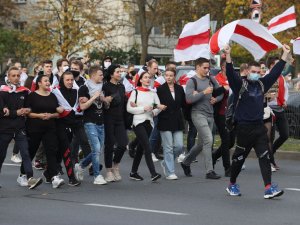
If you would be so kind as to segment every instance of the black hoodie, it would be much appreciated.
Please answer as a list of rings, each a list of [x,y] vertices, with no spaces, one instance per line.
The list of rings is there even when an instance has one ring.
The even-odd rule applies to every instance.
[[[78,92],[78,90],[74,89],[73,88],[69,89],[66,87],[65,86],[62,79],[61,79],[59,84],[60,88],[60,91],[63,96],[70,105],[72,108],[76,103]],[[58,122],[60,123],[62,122],[69,125],[78,125],[79,121],[80,123],[81,116],[76,116],[74,111],[72,110],[68,115],[59,119]]]
[[[5,91],[0,91],[0,133],[10,133],[8,134],[14,133],[22,129],[25,129],[25,117],[23,116],[17,116],[17,110],[18,110],[25,107],[25,101],[28,97],[29,91],[23,90],[25,91],[18,92],[14,92],[10,93]],[[3,108],[8,108],[9,110],[9,116],[4,116]]]

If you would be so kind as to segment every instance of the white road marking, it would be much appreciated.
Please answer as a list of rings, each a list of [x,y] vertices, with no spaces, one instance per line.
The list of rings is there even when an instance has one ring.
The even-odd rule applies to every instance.
[[[300,189],[294,188],[284,188],[287,190],[295,191],[299,191],[300,193]]]
[[[136,211],[146,212],[155,213],[163,214],[176,215],[183,216],[190,215],[186,213],[183,213],[174,212],[166,211],[154,210],[148,209],[136,208],[120,206],[110,205],[98,204],[92,203],[88,203],[90,204],[85,204],[83,205],[89,206],[102,207],[107,208],[111,208],[127,210]]]
[[[21,164],[13,164],[7,163],[3,163],[3,165],[8,166],[21,166]]]

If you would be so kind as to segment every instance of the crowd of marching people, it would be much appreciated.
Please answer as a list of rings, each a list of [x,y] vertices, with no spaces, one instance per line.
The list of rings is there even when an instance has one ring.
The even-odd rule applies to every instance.
[[[264,198],[273,198],[282,195],[283,191],[272,182],[271,174],[280,169],[273,154],[288,139],[288,126],[285,111],[288,94],[287,86],[282,73],[286,63],[291,63],[290,47],[284,45],[281,58],[272,57],[265,62],[252,62],[240,64],[240,74],[234,70],[230,54],[230,46],[224,48],[224,57],[221,62],[221,71],[215,76],[209,76],[210,60],[203,58],[195,59],[195,71],[176,80],[176,62],[168,62],[163,73],[158,68],[158,61],[149,58],[143,68],[136,72],[134,66],[123,67],[115,63],[111,57],[105,57],[101,65],[91,65],[86,61],[75,58],[58,60],[55,67],[50,59],[34,66],[32,76],[22,69],[20,63],[8,63],[8,67],[1,76],[0,103],[0,172],[6,156],[9,145],[14,138],[13,161],[21,163],[19,175],[17,179],[18,184],[33,189],[43,182],[52,184],[52,188],[57,188],[65,183],[61,175],[66,173],[68,180],[67,185],[78,186],[83,182],[86,169],[94,177],[93,184],[100,185],[123,180],[126,173],[131,180],[140,181],[144,179],[139,173],[139,167],[144,154],[151,181],[156,181],[162,177],[154,163],[160,158],[164,176],[169,180],[178,180],[174,163],[179,162],[186,176],[192,177],[191,165],[202,151],[206,173],[205,178],[215,180],[222,177],[214,171],[217,162],[221,157],[225,176],[230,178],[227,192],[233,196],[241,196],[237,178],[249,153],[253,147],[257,156],[265,188]],[[131,171],[122,171],[120,165],[127,148],[133,160]],[[222,142],[217,149],[213,149],[215,126]],[[33,175],[33,167],[43,170],[44,179]],[[188,123],[187,147],[184,149],[184,132],[186,123]],[[274,129],[275,123],[279,131],[279,137],[274,141]],[[135,138],[129,142],[128,129],[133,131]],[[230,149],[236,145],[231,159]],[[21,159],[17,158],[20,151]],[[163,154],[159,156],[160,148]],[[104,162],[102,166],[102,154]]]

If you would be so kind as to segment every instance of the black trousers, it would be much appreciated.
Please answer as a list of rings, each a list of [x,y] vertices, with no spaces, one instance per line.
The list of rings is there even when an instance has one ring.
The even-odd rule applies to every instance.
[[[138,168],[140,164],[143,154],[145,154],[145,160],[149,170],[152,176],[156,175],[156,173],[154,165],[151,154],[151,148],[149,138],[151,134],[152,130],[152,127],[149,120],[146,121],[133,127],[133,130],[139,142],[138,145],[136,153],[134,158],[132,167],[131,172],[134,173],[138,172]]]
[[[25,130],[22,129],[14,133],[1,133],[0,136],[0,172],[7,153],[8,146],[12,139],[14,139],[16,148],[20,150],[20,152],[22,159],[22,164],[20,170],[21,174],[26,174],[27,178],[31,178],[33,176],[33,172],[32,167],[30,156],[28,150],[28,142]]]
[[[128,143],[128,138],[127,133],[125,127],[124,121],[120,120],[116,120],[108,116],[105,119],[104,123],[105,137],[105,145],[104,154],[105,164],[106,168],[112,168],[112,163],[119,164],[126,150],[126,147]]]
[[[62,123],[57,123],[57,135],[59,143],[59,151],[57,157],[57,162],[60,166],[60,164],[63,159],[67,174],[69,178],[74,178],[73,163],[71,159],[71,145],[73,134],[74,133],[80,132],[81,129],[80,126],[73,127],[69,125]]]
[[[31,160],[33,160],[39,147],[41,142],[43,142],[42,143],[44,147],[47,160],[47,164],[46,175],[47,173],[50,178],[57,175],[57,160],[56,156],[58,151],[58,142],[57,138],[56,129],[49,129],[38,132],[28,132],[28,136],[29,152]]]
[[[287,119],[284,111],[280,112],[276,112],[274,109],[275,119],[275,125],[277,126],[279,133],[279,137],[274,141],[272,150],[274,155],[276,152],[284,142],[288,139],[289,135],[289,127]],[[275,134],[275,126],[273,126],[272,139],[273,140],[274,140]]]
[[[230,140],[230,135],[228,131],[225,126],[225,117],[226,116],[217,114],[214,118],[216,126],[218,130],[221,140],[221,144],[218,149],[215,150],[212,155],[213,161],[213,165],[215,165],[216,161],[221,157],[222,157],[223,165],[224,169],[226,170],[230,168],[230,154],[229,150]]]
[[[253,147],[258,158],[261,172],[265,186],[271,183],[271,169],[269,156],[267,130],[263,124],[250,124],[244,125],[245,124],[236,126],[237,142],[235,151],[232,157],[231,175],[230,182],[235,183],[244,162]]]

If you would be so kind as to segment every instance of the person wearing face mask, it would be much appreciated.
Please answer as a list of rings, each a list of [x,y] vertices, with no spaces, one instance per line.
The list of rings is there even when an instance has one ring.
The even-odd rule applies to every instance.
[[[112,58],[109,56],[105,56],[105,57],[102,61],[102,66],[104,77],[104,82],[109,82],[110,78],[108,73],[108,69],[109,67],[112,63]]]
[[[281,59],[273,68],[268,75],[261,77],[260,74],[260,64],[256,62],[251,62],[248,64],[250,73],[247,78],[243,80],[235,73],[230,55],[231,49],[228,44],[224,49],[226,57],[226,73],[229,83],[234,95],[235,102],[237,102],[235,111],[236,129],[237,138],[235,151],[232,157],[232,161],[230,182],[226,190],[231,196],[240,196],[241,194],[239,187],[236,182],[238,176],[241,170],[243,164],[251,149],[254,148],[259,161],[259,164],[265,187],[264,198],[269,199],[283,195],[283,191],[279,189],[277,185],[271,183],[271,170],[268,146],[268,140],[266,130],[263,123],[264,105],[264,95],[276,81],[280,75],[284,67],[286,62],[290,57],[290,48],[286,45],[283,46],[283,53]]]
[[[56,64],[57,68],[58,71],[56,75],[58,78],[59,80],[60,78],[64,72],[68,70],[69,68],[69,61],[66,59],[62,58],[58,60]]]
[[[77,89],[83,85],[86,81],[86,79],[82,76],[81,75],[81,74],[83,70],[83,63],[79,60],[75,60],[71,62],[70,71],[73,75],[74,76],[74,80],[78,87]]]

